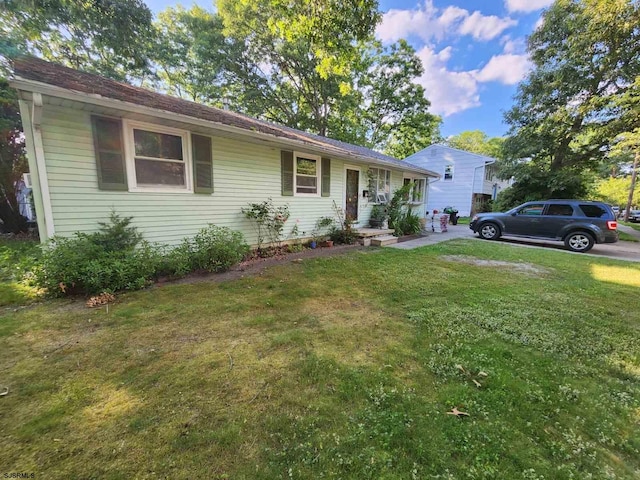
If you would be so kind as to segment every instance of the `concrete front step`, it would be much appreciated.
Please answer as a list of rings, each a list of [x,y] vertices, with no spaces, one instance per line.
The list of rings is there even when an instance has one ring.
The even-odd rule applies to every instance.
[[[384,246],[393,244],[397,243],[398,239],[397,237],[390,235],[385,235],[381,236],[375,237],[371,239],[371,245],[376,246]]]
[[[389,235],[395,231],[392,229],[385,229],[363,228],[358,228],[356,231],[357,236],[360,238],[371,238],[378,237],[384,235]]]

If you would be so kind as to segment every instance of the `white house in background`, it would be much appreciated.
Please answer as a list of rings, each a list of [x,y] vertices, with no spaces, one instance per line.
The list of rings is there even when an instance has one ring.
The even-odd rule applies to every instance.
[[[500,191],[511,185],[511,181],[500,180],[496,175],[496,159],[442,145],[435,144],[428,147],[408,157],[404,161],[418,167],[428,169],[440,174],[440,178],[430,183],[428,190],[429,194],[426,200],[426,207],[428,211],[437,210],[441,211],[446,207],[454,207],[459,211],[458,216],[468,216],[477,213],[488,200],[495,199]]]

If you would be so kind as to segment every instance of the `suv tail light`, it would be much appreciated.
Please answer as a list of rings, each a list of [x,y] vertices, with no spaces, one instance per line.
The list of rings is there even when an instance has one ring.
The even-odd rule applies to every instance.
[[[617,228],[617,221],[607,221],[607,228],[610,230],[616,230]]]

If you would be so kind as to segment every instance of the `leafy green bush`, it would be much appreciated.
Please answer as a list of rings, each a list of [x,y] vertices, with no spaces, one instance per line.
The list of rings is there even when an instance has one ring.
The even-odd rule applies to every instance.
[[[91,242],[108,252],[115,252],[134,249],[142,240],[142,234],[138,232],[137,228],[131,225],[132,217],[121,217],[114,211],[112,211],[109,218],[109,223],[103,222],[99,222],[99,231],[88,235]]]
[[[229,229],[210,225],[204,228],[192,239],[187,238],[178,246],[170,250],[160,245],[148,243],[131,223],[131,217],[121,217],[113,212],[108,223],[101,223],[100,231],[91,234],[77,233],[71,238],[54,238],[43,252],[39,265],[34,269],[33,280],[36,285],[47,290],[50,295],[59,296],[67,294],[91,294],[143,288],[160,275],[183,276],[195,270],[214,272],[223,271],[242,260],[249,250],[242,234]]]
[[[87,234],[78,232],[72,238],[53,238],[48,247],[44,249],[39,266],[34,269],[33,280],[36,285],[46,289],[50,295],[59,295],[80,293],[89,294],[139,289],[148,284],[155,275],[162,260],[162,255],[156,247],[142,240],[142,236],[131,223],[132,217],[121,217],[112,211],[108,223],[100,222],[100,228],[98,232]]]
[[[257,237],[257,248],[260,252],[266,238],[272,245],[281,245],[284,226],[290,216],[288,203],[279,207],[275,206],[272,199],[268,198],[269,199],[260,203],[250,203],[248,207],[240,209],[246,218],[253,221]]]
[[[50,295],[59,296],[67,294],[92,294],[122,290],[133,290],[142,288],[152,280],[161,261],[161,255],[154,246],[142,241],[138,247],[117,251],[108,251],[101,245],[94,243],[92,235],[77,233],[73,238],[53,238],[48,248],[44,248],[40,264],[34,271],[34,281],[37,286],[47,289]]]
[[[337,205],[335,201],[333,201],[333,209],[337,220],[329,232],[329,237],[334,243],[341,244],[353,244],[357,239],[357,233],[353,229],[353,219],[350,218],[342,208]]]
[[[209,225],[201,230],[192,238],[185,238],[182,243],[165,254],[162,264],[159,269],[159,274],[180,277],[194,271],[220,272],[228,270],[233,265],[240,262],[249,251],[249,247],[246,243],[242,234],[224,227]]]
[[[416,214],[409,208],[407,211],[401,214],[396,224],[396,231],[401,232],[401,235],[407,235],[418,234],[422,229],[419,216]]]
[[[193,239],[191,243],[192,247],[192,266],[194,270],[205,270],[211,272],[218,272],[227,270],[235,264],[240,262],[249,251],[249,247],[246,243],[243,234],[225,227],[220,227],[213,225],[209,225],[201,230]]]

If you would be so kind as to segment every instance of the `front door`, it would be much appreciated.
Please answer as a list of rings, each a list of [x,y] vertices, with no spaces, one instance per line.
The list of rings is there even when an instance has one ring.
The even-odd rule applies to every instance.
[[[359,170],[355,170],[347,168],[346,171],[346,190],[345,211],[346,217],[354,222],[358,220],[358,209],[359,175],[360,174]]]

